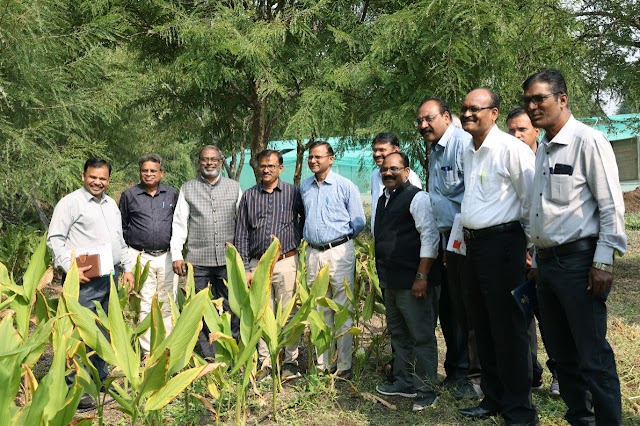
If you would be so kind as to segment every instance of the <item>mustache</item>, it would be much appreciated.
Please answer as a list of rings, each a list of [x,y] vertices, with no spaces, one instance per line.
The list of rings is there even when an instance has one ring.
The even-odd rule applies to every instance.
[[[395,178],[392,174],[391,176],[385,176],[383,177],[383,181],[391,180],[395,180]]]

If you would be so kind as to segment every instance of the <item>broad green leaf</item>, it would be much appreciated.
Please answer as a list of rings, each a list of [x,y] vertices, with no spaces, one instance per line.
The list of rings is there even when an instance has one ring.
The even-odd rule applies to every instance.
[[[348,301],[353,302],[354,300],[353,290],[352,290],[351,286],[346,279],[347,278],[343,278],[343,284],[345,291],[346,296],[348,300]]]
[[[333,300],[327,297],[318,297],[317,300],[317,305],[326,308],[333,310],[334,312],[338,312],[340,310],[340,306]]]
[[[10,279],[8,271],[5,265],[1,262],[0,263],[0,286],[3,286],[11,284],[11,279]]]
[[[53,313],[52,309],[49,305],[48,301],[44,295],[40,290],[37,290],[35,300],[35,316],[38,325],[50,319]],[[0,304],[0,310],[4,308]]]
[[[46,245],[46,234],[41,237],[41,238],[37,247],[31,258],[27,269],[23,278],[23,285],[25,289],[25,299],[30,305],[34,298],[38,283],[44,274],[50,262],[50,257]]]
[[[147,315],[141,322],[139,322],[136,328],[133,333],[138,339],[141,335],[142,335],[150,328],[151,324],[151,315]]]
[[[166,348],[169,348],[171,356],[169,363],[169,375],[173,374],[183,368],[191,357],[194,348],[197,341],[198,335],[202,327],[202,319],[206,302],[209,296],[209,289],[203,289],[187,303],[171,334],[156,348],[156,352],[151,355],[150,363],[156,361]]]
[[[12,295],[0,303],[0,311],[1,311],[8,307],[13,301],[17,296],[16,294],[12,294]]]
[[[249,288],[251,309],[254,315],[255,321],[259,321],[269,303],[271,295],[273,269],[281,250],[280,241],[275,237],[267,250],[261,258],[254,272],[251,288]]]
[[[129,326],[125,323],[120,306],[114,281],[111,278],[110,283],[109,312],[108,312],[111,335],[111,345],[117,361],[115,364],[125,375],[135,390],[138,386],[140,378],[138,371],[139,358],[136,354],[131,344],[132,338],[132,333]]]
[[[336,330],[340,329],[347,321],[349,318],[349,310],[347,306],[343,307],[341,307],[334,316],[334,326]]]
[[[158,410],[163,408],[179,395],[182,391],[194,381],[216,368],[218,368],[218,364],[214,363],[210,363],[202,366],[195,367],[180,373],[171,379],[155,394],[148,398],[144,408],[146,412]]]
[[[257,351],[257,347],[256,346],[262,334],[262,327],[259,327],[254,333],[248,343],[248,344],[243,347],[241,344],[240,348],[240,352],[237,359],[235,364],[230,374],[231,376],[241,369],[251,358]]]
[[[63,291],[63,297],[70,313],[72,313],[71,319],[75,325],[83,341],[90,347],[104,360],[111,365],[118,365],[118,360],[109,342],[105,337],[95,321],[99,318],[90,310],[80,305],[77,299],[67,297]]]
[[[159,303],[157,294],[155,294],[152,299],[151,312],[149,316],[151,317],[151,322],[150,326],[151,330],[150,335],[150,344],[151,352],[155,351],[155,349],[166,337],[166,332],[163,318],[161,309]]]
[[[262,318],[263,330],[263,336],[267,344],[270,353],[273,354],[278,351],[278,327],[272,310],[268,303],[264,314]]]
[[[165,349],[161,356],[153,363],[146,366],[143,372],[143,378],[140,386],[138,390],[139,396],[138,400],[136,402],[140,400],[140,398],[144,398],[149,394],[158,390],[166,383],[169,363],[169,350]]]
[[[362,318],[364,321],[368,321],[372,318],[374,310],[376,294],[374,293],[369,293],[365,299],[365,301],[362,313]]]
[[[76,260],[73,258],[72,264],[66,276],[63,286],[63,294],[68,298],[72,298],[78,301],[80,288],[79,276],[79,272],[77,266]]]
[[[329,272],[329,264],[327,264],[319,271],[311,287],[310,296],[313,299],[327,295],[330,277]]]
[[[225,252],[229,301],[231,311],[242,319],[242,316],[245,315],[245,310],[249,305],[248,301],[249,293],[247,286],[246,275],[243,262],[238,252],[232,245],[228,245]]]

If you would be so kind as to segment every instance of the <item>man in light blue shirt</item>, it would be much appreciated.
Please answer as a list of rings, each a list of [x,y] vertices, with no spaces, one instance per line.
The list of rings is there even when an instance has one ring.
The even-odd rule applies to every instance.
[[[353,292],[355,265],[355,253],[353,239],[365,227],[365,217],[359,190],[351,181],[331,171],[331,166],[334,160],[334,152],[330,144],[324,141],[316,141],[309,147],[308,165],[314,175],[302,181],[300,189],[305,210],[306,219],[302,235],[309,245],[307,252],[307,281],[310,286],[323,266],[330,264],[330,284],[326,296],[342,306],[348,305],[345,289],[345,280]],[[337,346],[337,371],[339,376],[349,378],[351,373],[352,335],[348,333],[338,339]],[[332,368],[326,352],[318,355],[317,366],[319,371]],[[332,326],[334,322],[334,312],[330,309],[324,309],[325,323]],[[353,321],[349,318],[346,322],[335,334],[339,335],[351,327]]]
[[[464,148],[471,144],[471,135],[451,123],[451,113],[446,102],[438,98],[426,98],[419,107],[417,113],[416,125],[425,142],[431,151],[429,163],[429,177],[428,186],[434,218],[441,237],[441,252],[445,252],[446,275],[443,279],[439,309],[440,322],[447,346],[447,351],[444,365],[446,376],[444,384],[453,391],[454,399],[468,398],[477,399],[475,388],[479,390],[479,383],[481,371],[471,320],[471,298],[466,288],[462,284],[462,276],[464,257],[460,254],[446,250],[455,215],[460,213],[461,205],[464,194],[464,169],[462,160]]]

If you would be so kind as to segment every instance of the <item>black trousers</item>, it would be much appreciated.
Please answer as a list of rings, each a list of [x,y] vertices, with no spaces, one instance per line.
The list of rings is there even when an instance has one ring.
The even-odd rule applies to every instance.
[[[596,296],[587,290],[589,273],[595,248],[559,257],[555,256],[548,259],[537,259],[538,273],[537,291],[550,355],[556,360],[558,379],[561,385],[561,395],[568,408],[565,419],[573,425],[621,425],[621,403],[620,386],[613,351],[606,339],[607,323],[607,312],[606,301],[608,294]]]
[[[444,368],[446,375],[446,381],[451,384],[462,384],[466,383],[470,368],[469,357],[468,333],[463,331],[457,316],[455,307],[452,298],[460,284],[450,281],[448,270],[442,267],[441,290],[439,304],[439,319],[443,335],[446,345],[446,353],[444,363]],[[436,262],[442,262],[442,249],[441,251]]]
[[[209,286],[214,299],[223,298],[223,311],[231,313],[231,329],[234,339],[238,340],[240,333],[240,321],[238,317],[231,312],[229,302],[228,289],[223,281],[227,279],[226,265],[213,267],[198,266],[194,265],[194,277],[196,293]],[[208,358],[215,358],[215,343],[210,345],[209,340],[210,331],[205,323],[198,337],[199,346],[203,357]]]
[[[467,241],[467,269],[465,276],[473,299],[472,316],[482,371],[481,386],[485,396],[480,405],[486,409],[500,412],[508,423],[527,423],[537,421],[537,414],[531,396],[532,365],[527,331],[528,327],[527,319],[514,300],[511,291],[522,282],[525,271],[526,239],[522,229],[515,229],[486,237]]]

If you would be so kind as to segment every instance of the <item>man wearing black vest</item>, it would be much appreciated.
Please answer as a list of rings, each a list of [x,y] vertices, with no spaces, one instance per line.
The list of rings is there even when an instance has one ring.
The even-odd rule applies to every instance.
[[[198,292],[209,285],[214,298],[223,298],[223,307],[225,311],[230,312],[227,288],[223,280],[227,279],[225,253],[226,244],[234,241],[237,211],[242,194],[239,183],[220,175],[223,160],[221,151],[216,146],[206,145],[199,152],[199,173],[198,177],[185,183],[180,190],[176,208],[174,213],[170,246],[174,272],[179,275],[186,275],[186,264],[183,259],[182,250],[186,240],[188,261],[194,265],[195,288]],[[213,358],[215,354],[215,346],[209,343],[209,330],[204,324],[198,340],[202,355],[207,358]],[[231,325],[233,337],[238,339],[240,327],[238,316],[232,315]]]
[[[420,411],[436,404],[437,344],[435,335],[440,291],[440,263],[436,261],[438,251],[439,235],[433,216],[429,197],[427,193],[412,185],[408,180],[410,170],[407,155],[397,151],[386,156],[380,170],[385,189],[378,202],[376,213],[375,232],[376,265],[381,285],[385,290],[385,303],[388,328],[391,335],[391,343],[395,351],[393,372],[396,379],[394,383],[376,386],[376,390],[384,395],[414,398],[413,411]]]

